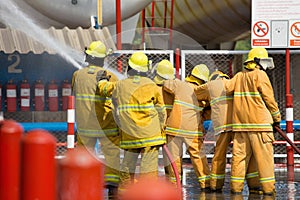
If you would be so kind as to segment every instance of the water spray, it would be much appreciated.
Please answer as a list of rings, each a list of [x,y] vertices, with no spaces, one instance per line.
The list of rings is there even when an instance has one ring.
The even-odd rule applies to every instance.
[[[37,41],[45,46],[49,47],[59,54],[63,58],[70,63],[75,67],[79,69],[83,67],[78,63],[83,63],[83,56],[82,52],[78,52],[70,47],[60,43],[49,35],[46,31],[37,25],[37,23],[24,13],[16,4],[13,0],[6,0],[4,1],[0,1],[0,22],[4,23],[7,26],[20,31],[29,36],[37,40]]]

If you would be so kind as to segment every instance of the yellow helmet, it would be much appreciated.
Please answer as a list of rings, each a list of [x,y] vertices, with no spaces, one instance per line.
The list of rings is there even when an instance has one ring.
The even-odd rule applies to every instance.
[[[175,78],[175,70],[172,64],[169,60],[163,59],[165,60],[160,61],[157,65],[156,72],[157,74],[154,78],[154,82],[157,84],[162,84],[164,80],[173,79]]]
[[[94,57],[102,58],[106,57],[106,48],[105,44],[100,41],[95,41],[91,42],[87,50],[84,51],[89,55],[93,56]]]
[[[256,66],[256,64],[259,64],[265,71],[267,68],[271,68],[270,69],[274,68],[273,58],[268,57],[268,53],[266,49],[262,47],[256,47],[258,48],[253,48],[249,51],[247,60],[244,62],[245,68],[250,69],[248,70],[253,70]]]
[[[138,71],[143,72],[147,72],[148,70],[148,58],[145,53],[144,53],[140,51],[136,51],[138,52],[134,52],[129,59],[128,63],[130,67]]]
[[[212,73],[211,74],[209,77],[209,81],[215,80],[219,78],[223,77],[227,79],[230,79],[230,77],[226,74],[218,70],[217,70]]]
[[[208,67],[204,64],[198,64],[200,65],[196,65],[192,70],[190,76],[188,76],[185,80],[189,82],[195,82],[194,78],[192,77],[191,76],[191,75],[199,79],[205,81],[203,82],[207,82],[208,80],[209,75],[209,71]]]

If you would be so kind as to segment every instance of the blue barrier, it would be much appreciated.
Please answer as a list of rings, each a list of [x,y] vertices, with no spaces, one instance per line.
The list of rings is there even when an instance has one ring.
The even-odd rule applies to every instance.
[[[23,126],[25,132],[35,129],[42,129],[46,130],[50,132],[67,132],[67,122],[32,122],[34,123],[26,122],[21,122],[23,123],[19,123]],[[206,120],[208,121],[204,121],[204,127],[207,131],[208,130],[211,128],[212,124],[210,120]],[[296,120],[293,122],[294,130],[300,130],[300,120]],[[286,130],[286,121],[284,120],[282,120],[280,124],[282,130]],[[75,126],[75,131],[76,129],[76,124]]]
[[[42,129],[46,130],[50,132],[67,132],[67,122],[36,122],[32,123],[26,122],[21,122],[23,123],[19,123],[23,126],[25,132],[27,132],[34,129]]]

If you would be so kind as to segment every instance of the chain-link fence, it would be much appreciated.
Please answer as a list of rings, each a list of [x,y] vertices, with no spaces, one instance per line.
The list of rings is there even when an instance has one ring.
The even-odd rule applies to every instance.
[[[247,56],[248,51],[237,51],[207,50],[184,50],[180,52],[181,58],[181,64],[180,75],[183,80],[196,64],[205,63],[210,69],[210,73],[217,69],[222,71],[232,77],[236,73],[242,69],[243,63]],[[33,128],[40,128],[49,129],[49,123],[58,124],[63,122],[65,127],[67,122],[67,114],[66,110],[63,110],[63,84],[58,86],[58,101],[59,105],[57,111],[49,111],[49,101],[45,100],[45,110],[41,111],[36,111],[34,108],[34,96],[33,91],[30,99],[31,104],[29,111],[18,111],[21,109],[17,109],[13,112],[9,112],[5,109],[3,109],[3,115],[5,119],[13,119],[23,124],[28,123],[36,124]],[[285,95],[286,77],[285,73],[286,65],[285,51],[279,50],[270,50],[269,55],[274,58],[275,67],[276,68],[267,72],[273,86],[275,97],[278,103],[282,115],[282,119],[285,119]],[[293,95],[294,101],[294,119],[296,120],[300,119],[300,80],[298,78],[300,61],[300,50],[290,50],[291,56],[290,62],[291,64],[291,92]],[[136,51],[134,50],[121,50],[115,52],[107,58],[104,68],[113,70],[122,75],[125,73],[129,56]],[[174,61],[175,53],[171,50],[146,50],[145,52],[151,61],[149,64],[150,71],[154,72],[154,66],[163,59],[168,59],[175,65]],[[67,130],[59,129],[51,129],[51,133],[56,137],[58,142],[57,155],[63,155],[66,150]],[[213,154],[214,147],[213,138],[207,137],[206,150],[209,155]],[[286,146],[284,143],[279,145],[275,145],[275,155],[285,155],[286,151]],[[298,130],[295,130],[294,138],[295,142],[300,140]],[[276,139],[282,142],[283,138],[280,135],[276,134]],[[20,102],[19,90],[16,96],[16,101]],[[155,73],[148,73],[148,77],[152,78]],[[7,103],[6,99],[2,98],[2,105]],[[5,91],[5,86],[2,84],[2,95]],[[231,147],[229,147],[228,152],[231,152]],[[18,91],[21,86],[17,86]],[[33,85],[31,90],[34,91]],[[18,102],[15,106],[19,106]],[[47,122],[47,124],[43,124],[43,122]],[[48,92],[44,95],[47,96]],[[65,80],[59,80],[62,82]],[[8,106],[2,106],[6,108]]]
[[[238,72],[243,69],[243,62],[247,57],[248,51],[241,51],[203,50],[185,50],[181,52],[181,78],[183,79],[189,73],[190,73],[194,66],[202,63],[207,65],[212,73],[214,70],[220,70],[232,77]],[[283,120],[285,119],[286,115],[285,111],[286,105],[285,95],[286,93],[286,52],[283,50],[270,50],[268,55],[274,59],[275,70],[266,70],[273,87],[275,98],[278,104]],[[291,73],[290,77],[291,81],[291,93],[293,96],[294,120],[300,120],[300,79],[297,77],[300,73],[299,65],[300,65],[300,50],[290,50],[291,55],[290,59]],[[277,157],[286,157],[286,144],[282,142],[279,142],[274,147],[274,152]],[[206,145],[207,154],[213,153],[213,146],[210,144]],[[294,140],[299,142],[300,138],[299,131],[295,130],[294,135]],[[279,141],[285,140],[279,134],[275,134],[275,139]],[[296,146],[300,149],[300,144]],[[209,134],[207,139],[211,138]]]

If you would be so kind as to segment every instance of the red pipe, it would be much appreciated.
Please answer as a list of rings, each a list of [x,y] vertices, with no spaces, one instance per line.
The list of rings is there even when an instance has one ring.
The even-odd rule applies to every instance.
[[[171,17],[170,22],[170,28],[172,31],[173,27],[173,19],[174,15],[173,17],[174,13],[174,0],[172,0],[171,3],[171,8],[170,19]]]
[[[172,49],[172,43],[173,45],[172,41],[173,29],[173,19],[174,15],[173,17],[174,13],[174,0],[172,0],[171,3],[171,7],[170,22],[170,33],[169,40],[170,44],[169,42],[170,49]]]
[[[116,25],[117,41],[117,49],[120,50],[122,49],[121,31],[122,30],[121,27],[121,22],[122,24],[121,17],[121,0],[116,0]]]
[[[290,51],[287,47],[286,52],[286,114],[286,130],[288,138],[291,138],[292,142],[294,140],[293,127],[293,97],[291,93],[290,95],[290,81],[291,83],[290,76],[291,73],[290,68]],[[290,146],[288,144],[286,148],[287,152],[287,161],[288,175],[288,179],[289,181],[293,181],[294,179],[293,174],[294,176],[294,149]]]
[[[146,11],[147,10],[143,9],[142,14],[142,43],[146,42],[145,41],[145,22],[146,18],[145,15]]]
[[[180,65],[180,49],[178,48],[176,48],[175,61],[176,59],[176,78],[180,79],[179,69],[181,68]]]
[[[22,133],[23,133],[23,127],[16,122],[12,120],[5,120],[0,122],[0,199],[7,200],[20,200],[20,182],[21,158],[20,154],[21,150],[21,145],[20,145]]]
[[[166,21],[167,17],[167,10],[168,2],[166,1],[163,3],[165,4],[164,7],[164,23],[163,27],[166,28],[167,26],[167,19]]]
[[[68,105],[67,118],[68,122],[67,127],[68,132],[67,139],[67,147],[68,149],[72,149],[74,148],[75,140],[75,106],[75,97],[73,96],[69,96],[68,99]]]
[[[122,40],[121,33],[122,35],[121,30],[122,32],[121,23],[122,23],[121,18],[121,0],[116,0],[116,26],[117,42],[117,49],[120,50],[122,49]],[[117,62],[118,64],[118,71],[121,72],[122,72],[122,62],[119,58]]]
[[[61,160],[59,164],[60,179],[59,190],[60,199],[69,200],[81,200],[85,199],[92,200],[103,200],[104,180],[104,171],[102,163],[90,152],[84,147],[78,147],[73,150],[66,153],[66,157]]]
[[[31,131],[26,134],[22,143],[22,167],[21,172],[22,176],[21,183],[22,196],[22,200],[31,200],[35,199],[52,200],[57,200],[57,187],[56,183],[57,171],[57,164],[55,159],[56,149],[56,139],[53,135],[46,131],[41,129],[37,129]]]
[[[286,52],[286,94],[290,94],[290,51],[287,47]]]
[[[153,1],[152,4],[152,21],[151,26],[154,27],[154,22],[155,8],[155,1]]]

